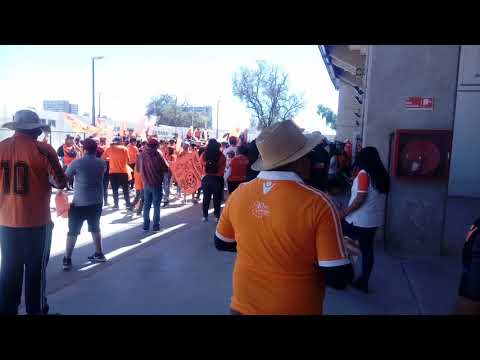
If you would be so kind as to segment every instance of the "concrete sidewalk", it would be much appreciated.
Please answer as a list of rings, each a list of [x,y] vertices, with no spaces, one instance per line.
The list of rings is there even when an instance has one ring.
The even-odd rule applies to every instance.
[[[143,235],[139,222],[124,231],[106,239],[106,254],[110,259],[109,263],[96,265],[80,264],[70,273],[65,273],[60,270],[61,255],[52,258],[49,268],[49,301],[52,311],[64,314],[228,314],[231,291],[231,280],[235,254],[218,252],[213,246],[214,222],[202,223],[199,216],[200,206],[190,206],[177,213],[162,218],[163,232],[147,236]],[[377,250],[376,261],[371,280],[371,293],[364,294],[352,288],[342,291],[328,289],[324,309],[326,314],[359,315],[405,314],[410,315],[449,314],[453,308],[461,269],[460,259],[440,257],[401,257],[388,255]],[[84,246],[77,250],[78,254],[86,252]]]

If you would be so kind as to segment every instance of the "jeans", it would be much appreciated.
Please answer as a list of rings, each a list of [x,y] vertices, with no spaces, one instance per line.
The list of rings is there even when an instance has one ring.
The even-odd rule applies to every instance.
[[[164,173],[163,184],[163,193],[165,201],[168,202],[169,200],[170,193],[170,189],[171,179],[172,175],[170,171],[168,171]]]
[[[213,195],[214,215],[216,218],[220,218],[220,213],[221,203],[223,199],[224,185],[224,178],[221,176],[209,175],[205,175],[202,180],[202,190],[204,194],[202,207],[203,215],[204,217],[208,217],[208,211],[210,206],[210,202]]]
[[[53,226],[53,222],[39,227],[29,228],[13,228],[0,226],[0,241],[1,255],[0,278],[0,314],[13,315],[18,314],[18,310],[21,300],[24,272],[25,274],[25,294],[26,312],[29,314],[47,314],[49,309],[45,292],[46,282],[46,268],[49,260]]]
[[[358,279],[358,281],[362,283],[366,286],[368,286],[368,282],[373,268],[374,262],[374,239],[377,227],[369,228],[360,227],[350,224],[343,220],[342,224],[343,234],[355,240],[359,241],[360,248],[362,257],[362,272]]]
[[[111,174],[110,175],[110,180],[112,187],[114,201],[114,205],[118,207],[119,201],[119,194],[118,190],[120,186],[122,189],[124,196],[127,208],[131,207],[129,193],[128,174],[118,173],[113,173]]]
[[[153,229],[158,231],[160,220],[160,206],[162,198],[162,185],[154,186],[148,186],[144,185],[144,212],[143,216],[144,220],[143,230],[149,230],[150,226],[150,209],[153,203],[154,212],[153,217]]]

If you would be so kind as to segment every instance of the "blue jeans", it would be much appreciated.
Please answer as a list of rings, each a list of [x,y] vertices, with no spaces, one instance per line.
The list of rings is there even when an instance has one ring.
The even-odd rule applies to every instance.
[[[154,186],[155,187],[145,185],[144,190],[144,221],[143,230],[149,230],[150,226],[150,209],[153,203],[154,212],[153,217],[153,229],[156,230],[159,228],[160,216],[160,206],[162,198],[162,185]]]
[[[166,201],[168,202],[170,194],[170,189],[171,179],[172,175],[170,171],[168,171],[164,173],[163,186],[163,188],[165,200]]]

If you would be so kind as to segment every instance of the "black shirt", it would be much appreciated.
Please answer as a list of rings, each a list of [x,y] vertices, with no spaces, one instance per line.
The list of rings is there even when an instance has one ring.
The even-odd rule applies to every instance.
[[[467,235],[467,238],[463,248],[462,260],[463,264],[463,271],[460,284],[459,293],[460,296],[476,301],[480,301],[480,218],[478,218],[471,227]]]

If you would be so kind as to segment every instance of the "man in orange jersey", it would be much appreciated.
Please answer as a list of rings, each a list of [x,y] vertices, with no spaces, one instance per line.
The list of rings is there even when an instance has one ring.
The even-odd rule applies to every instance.
[[[139,152],[139,150],[137,146],[137,142],[136,138],[130,138],[129,143],[127,146],[127,148],[130,160],[130,164],[129,165],[132,170],[132,179],[130,182],[130,188],[133,189],[134,184],[135,180],[135,176],[134,173],[136,162]]]
[[[353,279],[353,270],[343,237],[340,218],[335,206],[325,194],[304,184],[304,180],[308,180],[310,172],[309,152],[322,140],[318,133],[305,135],[292,120],[286,120],[264,129],[257,139],[257,144],[261,157],[252,166],[253,170],[261,171],[256,179],[240,185],[229,197],[216,230],[215,245],[219,251],[238,251],[233,276],[233,295],[231,301],[231,313],[248,315],[259,314],[322,314],[322,309],[326,284],[341,290]]]
[[[131,211],[132,209],[129,196],[128,173],[128,165],[130,161],[127,148],[123,146],[121,136],[114,137],[113,142],[109,148],[107,148],[101,158],[109,161],[109,174],[114,200],[114,209],[119,209],[119,192],[118,194],[119,187],[122,187],[127,209]]]
[[[45,295],[46,269],[49,257],[53,225],[50,212],[51,184],[60,189],[66,187],[66,178],[54,149],[48,144],[37,140],[43,130],[50,128],[43,124],[37,114],[29,110],[22,110],[15,113],[14,121],[2,126],[14,130],[15,134],[0,143],[0,224],[1,265],[0,270],[0,314],[17,314],[21,299],[24,272],[25,270],[25,293],[26,313],[31,314],[47,314],[49,309]]]

